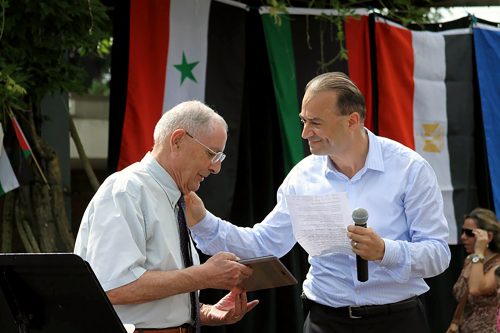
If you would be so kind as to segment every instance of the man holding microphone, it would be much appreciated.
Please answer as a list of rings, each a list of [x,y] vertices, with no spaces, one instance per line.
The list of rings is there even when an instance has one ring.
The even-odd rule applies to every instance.
[[[423,279],[440,274],[449,266],[450,252],[447,244],[448,228],[443,212],[443,200],[433,169],[420,155],[395,141],[376,136],[363,126],[366,112],[364,98],[359,90],[344,73],[334,72],[319,75],[307,84],[299,117],[303,124],[302,137],[307,140],[312,154],[301,161],[290,171],[277,192],[277,204],[264,220],[250,228],[237,227],[206,212],[200,199],[194,194],[187,196],[188,208],[188,223],[198,247],[204,252],[210,254],[220,251],[230,251],[242,258],[267,255],[284,256],[297,242],[292,225],[287,196],[318,196],[344,192],[352,207],[362,207],[369,215],[368,228],[358,225],[350,225],[347,230],[353,254],[329,253],[309,256],[310,269],[302,287],[311,309],[304,324],[304,333],[331,332],[408,332],[429,332],[425,311],[419,297],[430,289]],[[358,278],[356,255],[359,262],[368,261],[366,279]]]

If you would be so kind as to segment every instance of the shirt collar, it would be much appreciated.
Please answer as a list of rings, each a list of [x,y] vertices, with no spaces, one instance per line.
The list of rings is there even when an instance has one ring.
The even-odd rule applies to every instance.
[[[367,157],[365,163],[365,168],[370,169],[383,172],[384,170],[384,164],[382,151],[380,143],[376,135],[366,128],[365,129],[366,133],[367,131],[369,142],[369,148]]]
[[[145,167],[146,169],[157,182],[165,191],[171,203],[176,204],[181,197],[181,193],[177,185],[174,180],[171,176],[158,162],[151,154],[149,151],[144,157],[141,162]]]

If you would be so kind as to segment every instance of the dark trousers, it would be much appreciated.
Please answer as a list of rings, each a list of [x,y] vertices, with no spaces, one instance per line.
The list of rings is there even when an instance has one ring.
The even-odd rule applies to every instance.
[[[424,306],[418,297],[415,306],[398,311],[394,311],[390,313],[374,314],[359,318],[351,318],[347,315],[340,314],[329,307],[311,302],[310,306],[310,310],[304,323],[303,332],[306,333],[399,333],[429,333],[430,331],[427,320],[426,313]]]

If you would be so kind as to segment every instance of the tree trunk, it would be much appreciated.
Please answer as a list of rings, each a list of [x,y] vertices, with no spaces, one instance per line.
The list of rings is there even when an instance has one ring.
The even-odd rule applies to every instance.
[[[10,192],[5,194],[4,198],[3,207],[3,218],[1,231],[2,233],[1,237],[2,241],[1,246],[1,253],[7,253],[12,251],[12,241],[14,218],[15,196],[15,192]]]
[[[14,251],[21,252],[20,248],[24,248],[25,252],[69,252],[73,250],[74,240],[66,212],[58,157],[52,148],[47,145],[36,132],[33,119],[33,114],[29,112],[27,117],[18,119],[31,145],[32,150],[31,154],[27,159],[21,158],[21,163],[28,167],[33,175],[32,179],[19,179],[22,185],[17,189],[6,194],[3,198],[3,221],[1,225],[1,251],[5,253]],[[13,238],[14,234],[19,235],[19,239]],[[39,163],[34,163],[36,158]],[[15,245],[12,239],[16,240]]]

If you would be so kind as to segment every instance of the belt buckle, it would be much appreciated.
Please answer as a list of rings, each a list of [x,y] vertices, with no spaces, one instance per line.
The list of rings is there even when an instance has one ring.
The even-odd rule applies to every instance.
[[[354,316],[352,312],[352,308],[350,305],[348,308],[349,318],[354,319],[359,319],[363,317],[360,316]]]

